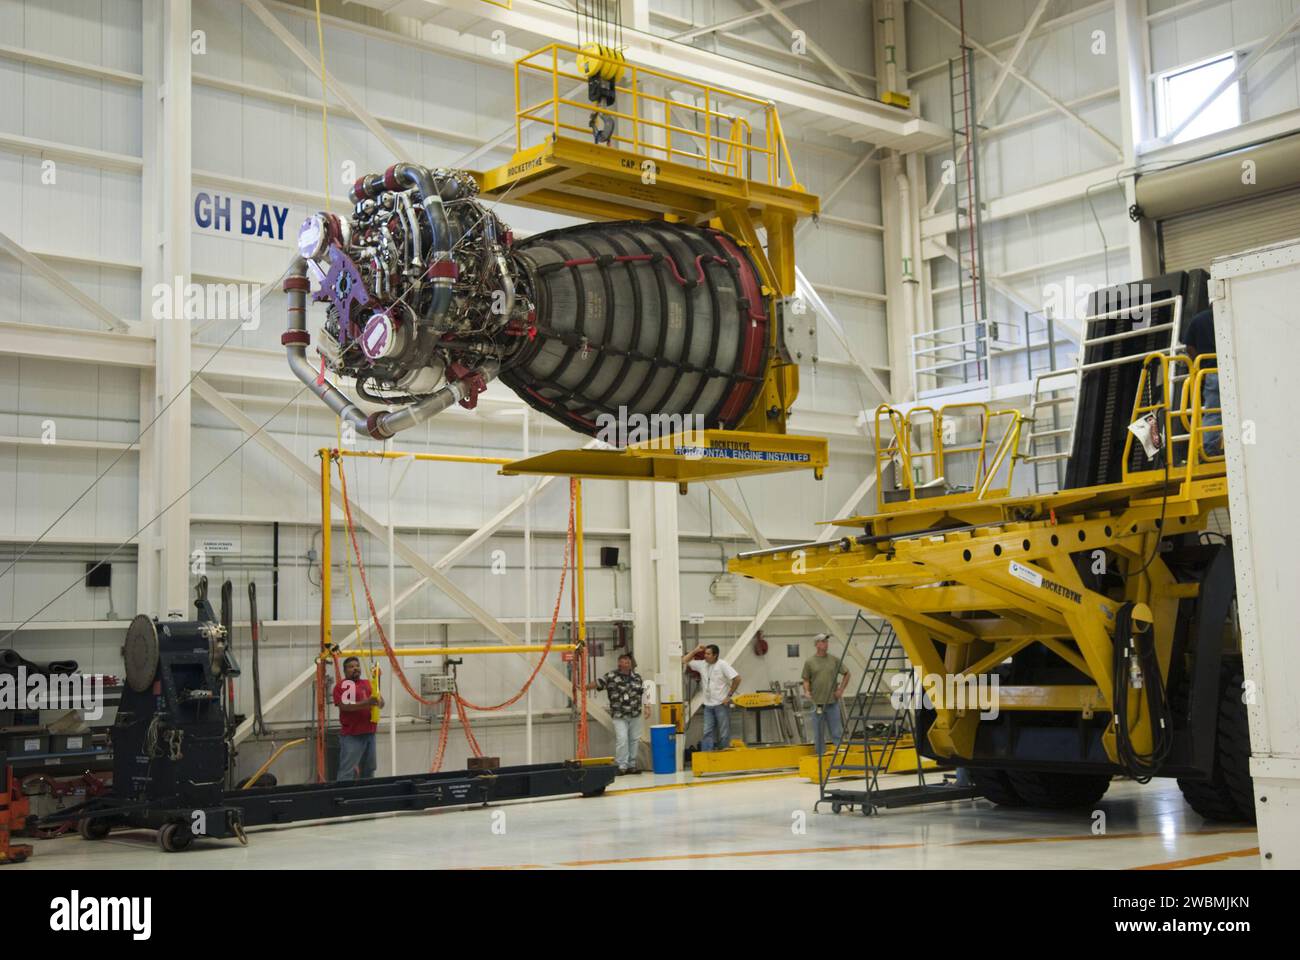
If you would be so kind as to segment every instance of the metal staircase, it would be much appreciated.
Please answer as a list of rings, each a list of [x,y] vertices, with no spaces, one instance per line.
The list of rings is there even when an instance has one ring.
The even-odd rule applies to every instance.
[[[886,789],[880,787],[880,775],[887,772],[901,743],[915,743],[915,717],[912,705],[917,678],[890,623],[875,625],[860,610],[840,656],[838,669],[860,626],[874,634],[871,649],[854,695],[843,718],[843,736],[835,746],[829,762],[823,765],[819,757],[819,796],[814,811],[825,801],[836,814],[845,808],[860,808],[864,816],[875,813],[878,809],[973,798],[980,795],[979,789],[945,784],[927,784],[918,753],[917,786]],[[878,720],[878,704],[883,700],[890,707],[889,720]],[[830,781],[849,773],[839,786],[830,788]],[[891,678],[901,676],[901,682]]]
[[[1078,421],[1078,399],[1085,374],[1090,371],[1126,364],[1142,365],[1144,352],[1097,356],[1089,350],[1094,347],[1117,348],[1124,340],[1161,335],[1160,352],[1173,356],[1178,351],[1183,298],[1177,295],[1144,302],[1140,301],[1086,316],[1081,319],[1082,335],[1074,367],[1042,371],[1032,376],[1033,388],[1027,420],[1031,429],[1023,435],[1025,451],[1021,459],[1035,470],[1035,489],[1042,490],[1039,470],[1048,466],[1056,474],[1054,490],[1064,487],[1064,469],[1073,449]],[[1112,322],[1155,310],[1166,310],[1145,325],[1116,333],[1107,331]],[[1052,321],[1047,317],[1050,331]]]

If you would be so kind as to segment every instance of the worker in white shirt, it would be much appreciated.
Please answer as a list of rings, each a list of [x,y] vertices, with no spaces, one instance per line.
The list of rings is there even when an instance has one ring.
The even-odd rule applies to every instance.
[[[713,644],[699,646],[682,657],[684,665],[699,674],[703,689],[704,732],[701,750],[707,751],[727,749],[729,743],[729,712],[733,695],[740,685],[742,678],[730,664],[719,657],[719,647]],[[694,659],[703,652],[703,659]]]

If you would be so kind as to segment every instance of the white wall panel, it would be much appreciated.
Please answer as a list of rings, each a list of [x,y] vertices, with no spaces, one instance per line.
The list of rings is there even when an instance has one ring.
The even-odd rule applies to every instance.
[[[265,282],[285,267],[298,223],[317,206],[275,195],[284,190],[322,192],[321,116],[315,109],[205,85],[204,75],[314,99],[320,80],[238,2],[195,0],[194,28],[203,30],[207,50],[193,59],[193,163],[198,170],[265,184],[268,197],[217,189],[195,177],[195,190],[232,196],[233,232],[192,229],[194,274]],[[308,579],[308,551],[319,548],[316,493],[201,401],[193,403],[192,481],[205,477],[191,496],[192,513],[232,519],[194,521],[191,540],[213,535],[240,539],[242,552],[207,570],[216,585],[228,575],[235,586],[237,621],[246,615],[246,583],[256,580],[263,619],[271,618],[271,518],[281,518],[280,619],[267,631],[262,673],[265,692],[290,680],[315,653],[319,588]],[[450,163],[510,124],[514,104],[511,66],[475,63],[404,40],[388,41],[331,23],[325,28],[328,67],[373,114],[463,135],[390,131],[411,158],[433,165]],[[40,159],[0,147],[0,230],[40,253],[137,263],[142,194],[138,175],[60,161],[56,186],[40,184]],[[54,420],[62,440],[130,442],[140,429],[137,371],[0,356],[0,436],[39,437],[44,420]],[[0,132],[133,156],[141,154],[141,89],[0,57]],[[84,573],[85,564],[137,530],[137,455],[130,452],[0,586],[0,624],[23,619]],[[132,72],[142,71],[139,0],[0,0],[0,33],[7,44]],[[491,466],[421,463],[412,467],[394,506],[405,539],[429,559],[439,558],[518,495],[531,480],[499,477]],[[43,529],[118,455],[115,450],[0,444],[0,535],[29,538]],[[872,465],[861,445],[841,441],[823,483],[801,473],[725,485],[770,538],[814,538]],[[680,499],[683,610],[706,614],[700,638],[728,646],[770,593],[740,580],[735,601],[717,601],[707,589],[721,570],[720,546],[699,539],[710,530],[708,494],[698,487]],[[631,571],[598,569],[599,547],[616,546],[629,559],[627,494],[622,484],[589,481],[584,488],[589,613],[597,619],[631,607]],[[825,222],[801,236],[798,258],[806,273],[826,285],[869,291],[885,289],[880,234]],[[521,513],[447,575],[494,615],[512,619],[523,615]],[[518,415],[456,411],[401,439],[402,449],[511,456],[521,452]],[[873,70],[868,7],[854,0],[796,7],[791,18],[848,69]],[[0,256],[0,320],[98,328],[99,324],[11,260]],[[567,512],[567,483],[557,480],[534,504],[534,616],[547,616],[555,599]],[[122,622],[98,630],[25,630],[14,643],[26,656],[77,658],[86,669],[118,673]],[[773,650],[761,661],[746,654],[737,663],[750,689],[797,676],[802,659],[785,658],[784,638],[805,642],[823,626],[793,593],[766,629]],[[792,121],[785,128],[801,180],[814,192],[828,192],[870,147],[803,131]],[[399,619],[457,619],[452,625],[402,624],[401,642],[482,642],[486,632],[437,589],[428,586],[400,610]],[[799,412],[853,415],[875,396],[851,369],[824,363],[804,370]],[[332,107],[329,122],[331,194],[342,197],[344,160],[361,173],[384,169],[393,158],[355,118]],[[135,318],[140,300],[139,270],[55,260],[51,266],[119,316]],[[291,405],[266,430],[309,464],[317,447],[335,444],[335,421],[312,400]],[[860,354],[876,364],[888,356],[883,303],[827,292],[825,296]],[[506,656],[467,663],[460,673],[467,697],[490,703],[514,693],[526,674],[524,661]],[[827,213],[873,224],[882,219],[877,167],[869,164],[841,191]],[[365,509],[383,520],[391,463],[349,460],[349,489]],[[238,203],[245,199],[287,206],[284,241],[239,236]],[[107,592],[76,584],[41,620],[101,620],[110,613]],[[260,424],[297,388],[254,379],[216,378],[224,393],[281,399],[239,404]],[[232,345],[278,351],[285,301],[277,290],[262,305],[261,326],[235,334]],[[115,612],[124,619],[135,613],[135,545],[113,557]],[[386,544],[364,533],[358,535],[378,607],[388,600]],[[497,212],[522,234],[566,225],[574,220],[503,203]],[[532,451],[578,447],[585,439],[535,415]],[[712,527],[728,556],[753,545],[728,514],[713,502]],[[484,749],[516,762],[524,756],[518,727],[480,732]],[[538,757],[570,753],[568,726],[538,725]],[[747,11],[747,2],[674,7],[703,23]],[[790,37],[771,22],[755,21],[737,33],[788,51]],[[272,9],[312,55],[317,42],[312,19]],[[428,736],[422,733],[402,738],[403,759],[427,763]],[[304,689],[276,719],[303,723],[310,717],[310,698]],[[346,634],[352,606],[345,590],[333,596],[337,638]],[[533,697],[538,709],[564,709],[564,696],[540,682]],[[780,69],[825,79],[825,69],[775,54]],[[224,320],[201,334],[205,343],[224,341],[234,322]],[[449,766],[460,766],[466,750],[457,728],[448,750]],[[821,351],[827,360],[844,359],[843,351],[824,328]],[[398,591],[419,579],[413,569],[397,565]],[[506,554],[507,575],[490,572],[495,550]],[[241,709],[251,710],[251,687],[240,685]],[[608,750],[604,731],[593,730],[593,749]],[[236,652],[247,651],[247,630],[236,629]],[[732,52],[750,61],[761,54],[744,44]],[[592,637],[608,641],[610,627],[595,622]],[[347,545],[336,519],[335,559]],[[0,542],[0,559],[15,555],[14,544]],[[614,661],[607,642],[602,668]],[[480,165],[506,159],[499,150]]]

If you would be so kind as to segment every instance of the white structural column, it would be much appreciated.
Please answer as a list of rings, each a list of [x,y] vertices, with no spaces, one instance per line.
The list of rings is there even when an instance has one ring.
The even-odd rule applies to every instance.
[[[621,8],[622,21],[627,27],[642,32],[649,32],[650,26],[650,0],[619,0]]]
[[[162,51],[164,32],[163,0],[142,0],[141,183],[161,180],[161,117]],[[162,249],[160,239],[161,204],[156,190],[142,189],[140,193],[140,286],[139,317],[152,316],[152,289],[163,277]],[[137,543],[137,578],[135,611],[158,614],[160,594],[158,528],[154,526],[141,533]],[[137,526],[159,512],[157,493],[159,434],[156,426],[139,439],[137,464]],[[158,410],[155,368],[158,342],[151,337],[149,355],[138,369],[139,422],[141,427],[152,420]]]
[[[159,174],[153,244],[159,248],[160,282],[167,286],[173,307],[157,322],[153,402],[159,407],[172,401],[152,430],[150,463],[154,466],[156,499],[141,523],[165,509],[162,518],[144,536],[157,536],[157,594],[145,608],[168,616],[190,614],[190,505],[187,491],[191,482],[191,342],[184,314],[173,315],[191,275],[189,210],[191,199],[191,9],[189,0],[151,0],[150,5],[160,7],[161,45],[157,101],[145,104],[145,113],[157,110],[153,161]]]
[[[882,399],[908,400],[913,395],[912,336],[917,329],[916,316],[919,236],[918,197],[909,176],[907,158],[893,149],[882,151],[882,159],[878,167],[882,212],[887,331],[891,377],[890,389],[882,392]],[[906,34],[902,0],[873,0],[875,60],[880,89],[902,93],[906,80]]]
[[[681,701],[683,688],[680,585],[678,543],[678,490],[673,484],[635,482],[627,484],[630,528],[630,559],[634,648],[642,677],[650,676],[654,680],[658,703]],[[682,749],[681,738],[676,738],[679,762]]]
[[[1146,52],[1147,0],[1115,0],[1116,44],[1121,132],[1124,167],[1131,169],[1137,165],[1137,146],[1153,136],[1147,80],[1149,69]],[[1128,270],[1123,282],[1133,282],[1158,274],[1158,247],[1155,224],[1145,219],[1137,222],[1127,221]],[[1134,177],[1128,176],[1123,181],[1126,209],[1136,202]]]

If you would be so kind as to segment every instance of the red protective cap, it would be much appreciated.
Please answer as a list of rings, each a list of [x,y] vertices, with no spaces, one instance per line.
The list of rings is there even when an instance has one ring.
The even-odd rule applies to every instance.
[[[305,277],[292,276],[286,278],[283,282],[282,288],[285,292],[297,290],[306,291],[310,290],[310,281]]]
[[[385,413],[381,411],[370,414],[367,420],[367,431],[372,438],[380,440],[389,439],[392,435],[381,430],[379,424],[380,419]]]
[[[354,202],[358,202],[365,197],[364,188],[365,176],[356,179],[351,191],[351,197]]]
[[[400,185],[396,177],[395,170],[395,165],[388,167],[384,174],[384,183],[388,190],[395,190],[399,189]]]
[[[304,330],[289,330],[281,334],[281,342],[283,346],[294,345],[302,345],[307,346],[310,342],[310,333]]]
[[[454,261],[445,259],[436,261],[430,265],[426,273],[426,277],[431,279],[435,278],[446,277],[453,279],[457,278],[459,274],[458,266]]]

